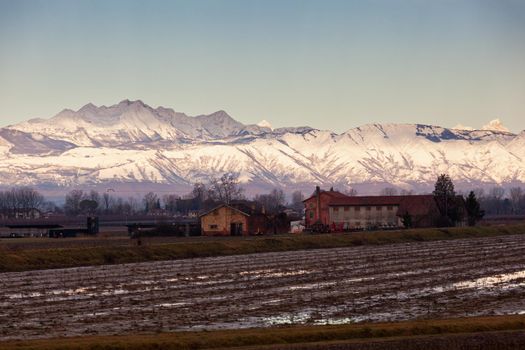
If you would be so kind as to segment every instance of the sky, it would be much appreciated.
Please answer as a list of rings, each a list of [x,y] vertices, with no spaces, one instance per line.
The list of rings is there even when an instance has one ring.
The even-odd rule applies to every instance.
[[[525,0],[375,0],[363,1],[341,0],[190,0],[184,1],[84,0],[0,0],[0,127],[36,117],[51,117],[65,108],[77,109],[89,102],[99,105],[112,105],[124,99],[139,99],[154,107],[161,105],[191,115],[206,114],[223,109],[236,119],[247,124],[266,119],[275,127],[304,125],[341,132],[366,123],[422,123],[451,127],[460,124],[477,128],[498,117],[514,133],[525,129]]]

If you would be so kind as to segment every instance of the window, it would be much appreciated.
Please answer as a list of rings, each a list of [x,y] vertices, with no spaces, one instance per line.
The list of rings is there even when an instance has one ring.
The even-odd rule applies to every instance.
[[[215,230],[218,229],[218,225],[214,224],[210,224],[212,225],[209,225],[209,227],[211,230]]]
[[[393,207],[394,206],[391,205],[387,206],[387,210],[390,211],[394,210],[393,209]]]
[[[356,212],[359,212],[360,210],[360,206],[356,206],[355,209]]]
[[[382,209],[382,206],[376,206],[376,210],[379,211],[383,210]]]
[[[219,212],[220,211],[217,210],[213,211],[213,215],[217,216],[218,214],[219,216]]]
[[[339,210],[339,208],[338,207],[334,207],[333,210],[334,212],[338,212]]]
[[[312,211],[309,212],[309,216],[312,220],[314,217],[314,212]]]
[[[347,206],[345,206],[344,209],[345,213],[347,210],[348,212],[350,208]]]
[[[309,206],[310,208],[314,208],[314,203],[310,203]]]
[[[371,207],[369,206],[367,206],[366,209],[366,211],[371,211]]]

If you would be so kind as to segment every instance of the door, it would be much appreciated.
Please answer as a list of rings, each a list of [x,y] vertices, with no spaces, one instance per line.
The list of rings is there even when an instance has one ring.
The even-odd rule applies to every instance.
[[[243,224],[241,223],[231,223],[230,230],[230,234],[233,236],[241,236],[243,231]]]

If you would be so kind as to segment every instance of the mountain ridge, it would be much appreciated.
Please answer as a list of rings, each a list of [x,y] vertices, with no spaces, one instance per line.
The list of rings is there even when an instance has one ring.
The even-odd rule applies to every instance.
[[[52,183],[62,186],[76,186],[109,183],[149,183],[186,185],[228,172],[237,172],[246,186],[295,188],[317,184],[336,185],[342,188],[353,187],[359,184],[376,184],[391,185],[407,189],[429,189],[439,173],[446,172],[459,182],[474,187],[490,184],[507,185],[525,182],[525,130],[518,134],[502,130],[467,130],[420,124],[372,123],[349,129],[342,133],[312,128],[307,126],[272,129],[269,123],[246,125],[237,121],[222,109],[207,115],[190,116],[165,107],[153,108],[141,101],[124,100],[112,106],[99,106],[89,103],[74,111],[66,108],[50,119],[33,119],[0,129],[0,185],[38,185],[44,183]]]

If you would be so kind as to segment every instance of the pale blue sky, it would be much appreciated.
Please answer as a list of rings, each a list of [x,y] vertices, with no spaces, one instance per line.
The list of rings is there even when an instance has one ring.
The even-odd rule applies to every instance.
[[[35,117],[51,117],[65,107],[76,109],[89,102],[108,105],[124,99],[140,99],[153,106],[163,105],[193,115],[224,109],[240,122],[255,123],[265,118],[275,126],[307,125],[340,132],[368,122],[422,123],[453,126],[459,123],[478,127],[497,117],[513,131],[525,130],[525,0],[462,1],[432,0],[381,0],[359,1],[258,0],[128,1],[107,0],[75,1],[0,0],[0,126]]]

